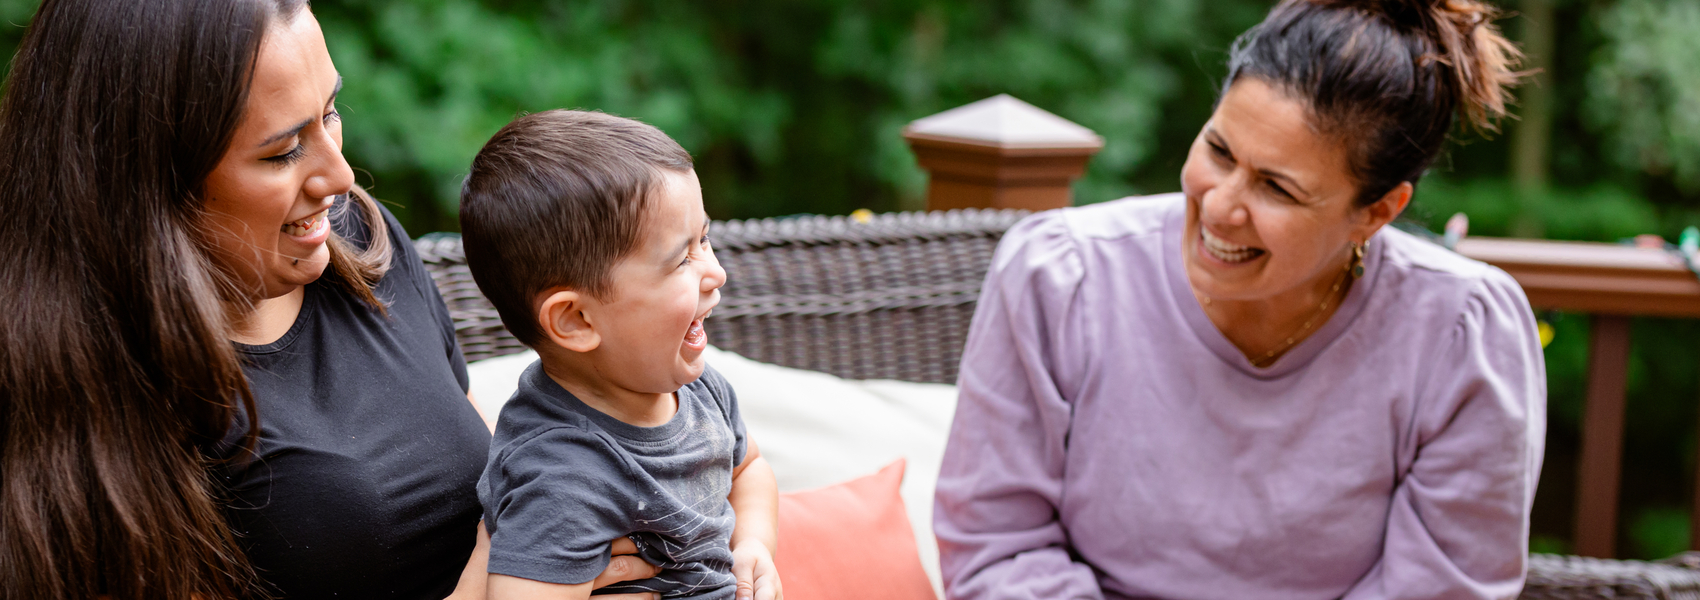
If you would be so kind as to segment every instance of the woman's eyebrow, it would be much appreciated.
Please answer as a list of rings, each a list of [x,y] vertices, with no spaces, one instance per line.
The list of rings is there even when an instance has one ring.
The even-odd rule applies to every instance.
[[[339,73],[337,77],[336,83],[330,96],[326,103],[327,107],[333,104],[343,88],[344,79]]]
[[[256,145],[256,147],[262,147],[270,145],[281,140],[296,136],[315,119],[310,117],[304,120],[288,129],[270,136],[263,141]],[[327,106],[333,104],[343,86],[343,77],[339,74],[334,88],[326,103]]]
[[[1207,125],[1205,131],[1209,143],[1219,147],[1230,156],[1233,155],[1232,151],[1225,139],[1214,128]]]
[[[1278,170],[1261,168],[1256,170],[1261,176],[1272,179],[1278,179],[1286,182],[1294,188],[1301,194],[1307,196],[1311,195],[1296,179]],[[1218,132],[1206,126],[1206,135],[1209,142],[1222,148],[1229,156],[1233,156],[1232,150]]]
[[[256,147],[262,147],[270,145],[281,140],[296,136],[315,119],[308,118],[286,130],[270,136],[263,141],[256,145]]]
[[[1264,177],[1271,179],[1278,179],[1286,182],[1298,191],[1301,195],[1310,196],[1311,194],[1292,177],[1276,170],[1266,169],[1258,169],[1257,172]]]

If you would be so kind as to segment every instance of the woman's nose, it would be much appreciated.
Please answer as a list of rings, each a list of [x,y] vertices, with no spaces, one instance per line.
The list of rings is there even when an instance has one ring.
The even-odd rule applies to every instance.
[[[314,170],[303,184],[304,194],[311,198],[323,198],[347,193],[354,185],[354,175],[351,167],[342,154],[339,145],[326,133],[321,129],[319,133],[319,147],[324,148]]]
[[[1242,177],[1232,177],[1204,193],[1201,205],[1202,218],[1211,223],[1232,226],[1243,226],[1249,221],[1249,215],[1243,200],[1248,191]]]

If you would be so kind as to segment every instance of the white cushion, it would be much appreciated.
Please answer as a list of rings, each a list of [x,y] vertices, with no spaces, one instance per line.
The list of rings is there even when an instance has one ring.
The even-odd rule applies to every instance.
[[[907,471],[900,491],[912,524],[924,569],[942,598],[936,542],[931,532],[932,496],[956,400],[955,386],[882,380],[846,380],[828,374],[762,363],[710,346],[704,356],[735,388],[747,429],[774,470],[781,492],[823,487],[874,472],[899,457],[908,459]],[[495,414],[516,389],[519,374],[537,358],[533,351],[474,362],[468,367],[473,395],[489,414]]]

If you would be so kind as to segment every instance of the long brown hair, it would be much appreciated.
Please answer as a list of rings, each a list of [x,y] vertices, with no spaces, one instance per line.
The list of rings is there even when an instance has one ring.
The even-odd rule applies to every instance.
[[[1282,0],[1259,25],[1237,38],[1229,57],[1229,72],[1222,93],[1241,77],[1257,78],[1307,101],[1319,129],[1347,143],[1351,170],[1359,186],[1358,205],[1371,204],[1404,181],[1415,184],[1437,157],[1458,115],[1479,131],[1493,131],[1497,119],[1505,115],[1511,87],[1524,75],[1514,70],[1522,55],[1492,24],[1500,11],[1478,0]]]
[[[46,0],[39,8],[14,60],[0,105],[0,325],[0,598],[229,598],[253,595],[253,576],[222,515],[208,456],[227,436],[237,413],[257,414],[239,359],[228,337],[231,318],[243,300],[201,239],[204,181],[224,154],[240,121],[261,41],[273,21],[300,13],[304,0]],[[372,231],[367,252],[357,255],[341,239],[333,241],[331,275],[343,287],[374,304],[369,286],[381,276],[389,253],[384,222],[369,198],[351,193]],[[251,448],[259,420],[251,418],[239,444]]]

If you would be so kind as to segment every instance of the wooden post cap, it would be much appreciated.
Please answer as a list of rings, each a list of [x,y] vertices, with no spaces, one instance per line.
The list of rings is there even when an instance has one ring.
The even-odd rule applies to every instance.
[[[1084,173],[1088,160],[1104,146],[1102,138],[1088,129],[1008,95],[1000,95],[914,121],[903,132],[921,167],[930,173],[927,197],[927,210],[946,210],[958,208],[1016,208],[1040,210],[1069,206],[1072,202],[1071,183]]]

